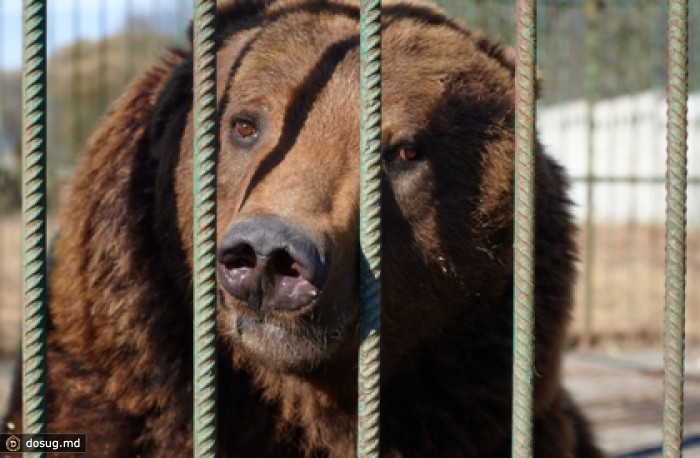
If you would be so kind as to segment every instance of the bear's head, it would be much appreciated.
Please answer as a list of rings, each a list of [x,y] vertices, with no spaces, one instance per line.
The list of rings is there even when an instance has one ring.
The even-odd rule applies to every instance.
[[[296,0],[275,2],[236,2],[219,8],[217,83],[220,149],[217,166],[217,234],[218,326],[221,340],[246,360],[280,371],[307,372],[336,360],[348,364],[356,357],[359,300],[360,88],[359,11],[356,5],[339,1]],[[514,132],[514,66],[509,52],[479,35],[471,34],[433,8],[415,3],[388,3],[383,6],[382,53],[381,191],[382,321],[383,371],[393,371],[414,348],[429,345],[432,340],[492,333],[508,345],[512,296],[512,220]],[[178,216],[179,237],[173,236],[162,222],[164,238],[192,259],[192,117],[189,105],[182,107],[191,85],[192,61],[183,62],[160,97],[162,102],[151,130],[155,156],[166,157],[158,172],[158,205],[172,207]],[[559,173],[538,151],[538,202],[550,206],[564,233],[569,230]],[[568,236],[562,238],[561,270],[569,269]]]

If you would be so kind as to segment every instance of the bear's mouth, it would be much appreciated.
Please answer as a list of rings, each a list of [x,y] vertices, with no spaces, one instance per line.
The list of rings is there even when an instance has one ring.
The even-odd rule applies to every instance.
[[[220,303],[218,317],[220,335],[226,340],[232,342],[235,349],[250,359],[278,372],[307,372],[316,368],[319,364],[332,358],[336,349],[355,334],[356,323],[355,314],[350,312],[339,313],[340,304],[324,302],[322,294],[303,308],[292,313],[275,311],[256,311],[220,290]]]
[[[238,335],[242,335],[246,330],[253,326],[261,324],[262,320],[256,317],[253,317],[246,315],[241,314],[236,317],[235,323],[236,331]]]
[[[262,362],[279,370],[305,370],[332,356],[340,342],[347,341],[356,324],[357,298],[355,291],[354,259],[346,254],[354,250],[339,250],[335,233],[307,229],[289,220],[268,214],[246,216],[232,223],[217,246],[217,273],[220,292],[219,323],[221,335],[233,340],[234,346],[256,362]]]

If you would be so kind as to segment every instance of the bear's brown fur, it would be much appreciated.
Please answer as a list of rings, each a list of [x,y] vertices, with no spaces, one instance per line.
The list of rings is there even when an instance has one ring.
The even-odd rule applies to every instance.
[[[385,456],[509,457],[512,359],[512,274],[514,71],[511,53],[482,36],[465,30],[432,7],[416,3],[386,3],[383,8],[383,206],[381,448]],[[218,7],[218,98],[221,147],[218,162],[218,241],[239,221],[273,217],[306,233],[330,266],[319,296],[303,309],[292,312],[253,307],[219,287],[218,312],[218,394],[219,456],[351,456],[355,454],[358,296],[359,96],[358,5],[340,0],[237,0]],[[48,408],[49,432],[88,432],[90,456],[188,456],[192,449],[192,276],[192,55],[173,52],[138,79],[115,105],[90,144],[73,181],[71,200],[63,212],[50,281],[49,377]],[[585,421],[561,387],[560,368],[566,326],[571,311],[575,250],[563,171],[536,146],[536,369],[534,407],[535,457],[598,457]],[[18,408],[8,418],[21,431]]]

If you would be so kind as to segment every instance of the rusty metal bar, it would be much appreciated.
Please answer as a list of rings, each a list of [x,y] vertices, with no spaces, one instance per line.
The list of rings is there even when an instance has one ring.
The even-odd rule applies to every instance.
[[[585,8],[586,24],[586,60],[585,64],[586,84],[586,136],[587,140],[586,201],[584,269],[584,327],[582,339],[583,348],[590,347],[592,342],[593,330],[594,289],[593,283],[595,256],[595,210],[594,187],[596,183],[594,178],[595,168],[595,113],[598,84],[598,65],[597,61],[598,41],[598,0],[586,0]]]
[[[522,458],[532,456],[532,414],[534,350],[534,169],[536,107],[535,103],[536,63],[536,0],[518,0],[516,4],[516,38],[517,58],[515,80],[515,189],[514,242],[514,292],[513,371],[512,456]]]
[[[668,35],[667,138],[666,253],[664,343],[664,403],[663,426],[663,454],[665,458],[680,457],[682,453],[683,417],[684,354],[685,338],[685,306],[687,235],[687,113],[688,91],[688,0],[669,0]]]

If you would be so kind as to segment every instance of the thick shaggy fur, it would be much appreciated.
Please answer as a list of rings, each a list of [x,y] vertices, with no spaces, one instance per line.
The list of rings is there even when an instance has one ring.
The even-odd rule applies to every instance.
[[[387,3],[383,10],[383,239],[381,443],[383,456],[509,457],[512,342],[513,63],[511,54],[482,36],[469,33],[431,7],[413,3]],[[282,0],[278,2],[239,0],[219,6],[218,96],[221,149],[218,161],[218,240],[238,221],[262,215],[273,216],[303,229],[332,263],[324,288],[312,305],[297,313],[252,310],[220,288],[218,307],[219,456],[354,456],[356,439],[357,299],[359,167],[358,6],[341,0]],[[70,202],[63,211],[50,282],[48,430],[52,432],[88,432],[90,456],[188,456],[192,449],[192,307],[191,292],[192,56],[173,52],[135,81],[113,108],[88,147],[73,182]],[[598,457],[585,421],[560,385],[560,363],[571,306],[575,250],[563,172],[536,146],[536,368],[534,407],[534,444],[536,457]],[[241,141],[232,129],[242,120],[256,128],[254,141]],[[18,407],[7,418],[22,430]]]

